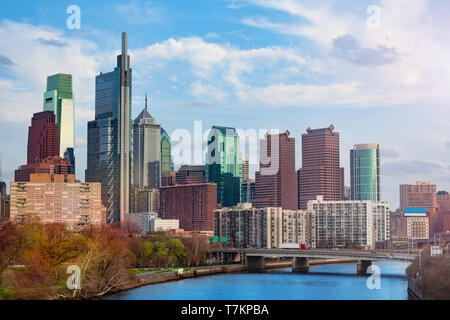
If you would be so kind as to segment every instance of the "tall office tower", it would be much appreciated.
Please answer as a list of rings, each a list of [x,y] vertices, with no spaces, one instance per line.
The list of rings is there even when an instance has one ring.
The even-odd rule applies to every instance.
[[[47,77],[47,87],[44,96],[43,107],[45,111],[50,111],[54,112],[58,126],[59,156],[63,158],[68,148],[73,155],[69,159],[75,168],[75,158],[73,154],[74,144],[74,103],[72,85],[72,75],[59,73],[54,75]]]
[[[50,111],[42,111],[34,114],[29,128],[28,135],[27,164],[35,163],[47,158],[47,157],[59,155],[58,125],[56,122],[56,118],[54,113]]]
[[[132,140],[131,124],[132,70],[130,66],[130,58],[127,52],[127,32],[122,32],[122,53],[117,58],[117,65],[113,72],[101,73],[96,77],[95,120],[88,122],[88,145],[86,182],[102,182],[102,200],[107,209],[107,223],[124,221],[125,214],[130,211],[130,185],[132,181]]]
[[[217,126],[213,126],[208,137],[208,150],[206,156],[206,182],[217,183],[217,202],[223,207],[233,206],[240,202],[240,193],[242,169],[239,136],[234,128]]]
[[[402,209],[410,207],[421,207],[431,211],[435,211],[438,208],[436,190],[437,190],[436,185],[429,182],[418,182],[415,184],[406,184],[400,185],[400,205]]]
[[[172,169],[171,143],[170,137],[166,131],[161,127],[161,140],[160,144],[161,152],[160,150],[161,156],[161,185],[169,185],[169,183],[171,179],[170,177]]]
[[[253,201],[253,206],[258,208],[265,207],[281,207],[284,209],[297,209],[298,205],[297,180],[295,168],[295,138],[289,137],[290,133],[287,129],[285,133],[273,135],[266,134],[265,139],[260,140],[260,170],[255,173],[256,182],[255,189],[255,197]]]
[[[242,180],[244,181],[249,179],[249,157],[246,155],[243,160],[242,163]]]
[[[134,170],[133,175],[134,182],[133,183],[134,188],[141,190],[158,189],[161,183],[161,152],[160,143],[161,139],[160,135],[161,131],[161,127],[149,113],[147,107],[147,96],[145,99],[145,107],[143,110],[135,120],[133,127],[133,166]]]
[[[241,184],[241,202],[244,203],[252,203],[255,197],[255,191],[256,185],[255,180],[249,179],[247,180],[243,180]]]
[[[355,146],[350,152],[350,168],[351,190],[351,200],[365,200],[380,201],[380,168],[379,145],[375,144],[360,144]]]
[[[334,132],[334,126],[330,124],[330,127],[321,129],[314,129],[308,128],[306,134],[302,134],[302,167],[298,171],[298,179],[299,209],[306,209],[308,200],[315,200],[317,195],[323,196],[324,200],[336,201],[344,199],[344,169],[340,167],[339,133]]]
[[[188,184],[169,186],[164,186],[160,188],[160,216],[164,219],[178,219],[180,228],[190,231],[213,231],[213,217],[214,211],[217,207],[217,185],[212,183],[203,183],[201,184]]]
[[[29,182],[11,182],[10,219],[17,223],[25,223],[37,221],[41,223],[62,223],[71,228],[77,229],[82,226],[88,226],[90,225],[99,226],[105,223],[106,210],[101,201],[101,183],[84,183],[75,181],[74,175],[68,174],[61,175],[44,173],[46,174],[32,174]]]
[[[205,166],[203,165],[183,165],[176,173],[176,184],[193,184],[204,183],[206,182],[205,177]]]

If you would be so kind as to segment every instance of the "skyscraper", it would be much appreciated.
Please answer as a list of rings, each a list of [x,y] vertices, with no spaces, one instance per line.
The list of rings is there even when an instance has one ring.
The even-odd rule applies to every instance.
[[[380,201],[380,168],[379,145],[375,144],[360,144],[355,146],[350,152],[350,166],[351,194],[351,200],[367,200]]]
[[[161,152],[161,184],[163,185],[167,185],[169,184],[170,176],[172,170],[171,143],[170,137],[166,131],[161,127],[161,140],[160,144]]]
[[[306,134],[302,134],[302,167],[298,171],[298,177],[299,209],[306,209],[308,200],[315,200],[318,195],[322,195],[324,200],[335,201],[344,199],[344,169],[340,167],[339,133],[334,132],[335,127],[331,124],[329,128],[315,129],[308,128]]]
[[[51,156],[60,155],[58,133],[58,126],[55,114],[51,111],[42,111],[33,115],[28,132],[27,162],[28,165],[39,161]]]
[[[260,141],[260,170],[256,172],[255,176],[256,180],[255,191],[255,197],[252,204],[257,208],[268,207],[281,207],[284,209],[297,209],[298,205],[297,180],[295,168],[295,138],[289,137],[290,133],[287,129],[286,133],[272,135],[266,134],[265,138]]]
[[[31,126],[29,128],[28,136],[27,159],[27,164],[20,166],[18,170],[15,171],[15,181],[19,181],[24,182],[29,181],[31,173],[68,174],[74,173],[72,164],[59,156],[58,124],[56,122],[56,117],[53,111],[42,111],[33,115]]]
[[[132,172],[132,140],[131,124],[132,71],[130,67],[130,58],[127,52],[127,32],[122,32],[122,53],[117,58],[117,65],[113,72],[105,73],[100,73],[96,78],[95,120],[88,122],[88,145],[86,182],[102,182],[102,200],[107,209],[107,223],[124,221],[124,216],[130,211],[130,188]]]
[[[134,160],[133,166],[134,170],[133,175],[133,187],[142,190],[147,190],[160,187],[161,181],[161,152],[160,143],[161,139],[160,135],[161,131],[161,127],[149,113],[147,107],[147,96],[145,99],[145,107],[143,110],[135,120],[133,127],[133,162]]]
[[[58,126],[59,156],[63,158],[68,149],[71,149],[72,156],[69,159],[75,168],[75,158],[73,154],[74,142],[74,103],[72,85],[72,75],[59,73],[54,75],[47,77],[47,85],[43,103],[44,111],[52,111],[55,115]]]
[[[217,126],[213,126],[208,137],[208,150],[206,156],[206,178],[207,182],[217,183],[217,201],[222,207],[233,206],[240,202],[240,193],[242,169],[239,136],[234,128]]]

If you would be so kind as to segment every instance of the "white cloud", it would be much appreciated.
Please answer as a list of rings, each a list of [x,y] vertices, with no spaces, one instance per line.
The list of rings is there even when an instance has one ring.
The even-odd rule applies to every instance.
[[[211,98],[218,101],[222,101],[226,96],[226,93],[224,92],[219,88],[215,86],[214,85],[201,83],[199,80],[191,85],[191,91],[194,97],[204,97]]]
[[[4,20],[0,24],[0,37],[3,43],[2,52],[15,63],[7,69],[8,78],[0,78],[0,98],[2,102],[0,105],[1,121],[20,122],[29,121],[32,114],[42,110],[42,97],[45,90],[47,76],[57,73],[68,73],[73,75],[73,85],[77,118],[84,121],[89,110],[93,110],[94,90],[94,78],[100,67],[100,61],[104,60],[98,52],[97,46],[93,43],[84,39],[70,38],[60,30]]]

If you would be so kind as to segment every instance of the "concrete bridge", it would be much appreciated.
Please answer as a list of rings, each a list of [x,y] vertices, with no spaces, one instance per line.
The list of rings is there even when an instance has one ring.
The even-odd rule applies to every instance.
[[[310,250],[288,249],[230,249],[214,249],[210,250],[209,255],[221,262],[239,262],[246,264],[248,271],[259,271],[265,269],[265,258],[292,258],[292,272],[305,273],[309,271],[309,259],[342,259],[357,260],[357,274],[367,274],[367,270],[373,261],[385,261],[408,262],[412,262],[417,254],[381,252],[350,250],[338,250],[316,249]]]

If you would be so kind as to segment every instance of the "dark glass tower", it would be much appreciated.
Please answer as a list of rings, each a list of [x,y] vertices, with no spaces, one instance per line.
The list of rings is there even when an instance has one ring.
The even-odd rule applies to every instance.
[[[86,182],[102,182],[102,200],[107,209],[107,223],[124,221],[125,214],[130,211],[130,186],[132,179],[132,132],[131,113],[132,71],[130,67],[130,58],[127,53],[127,34],[125,31],[122,35],[122,54],[117,57],[117,67],[111,72],[99,74],[96,78],[95,120],[88,122],[88,144]]]

